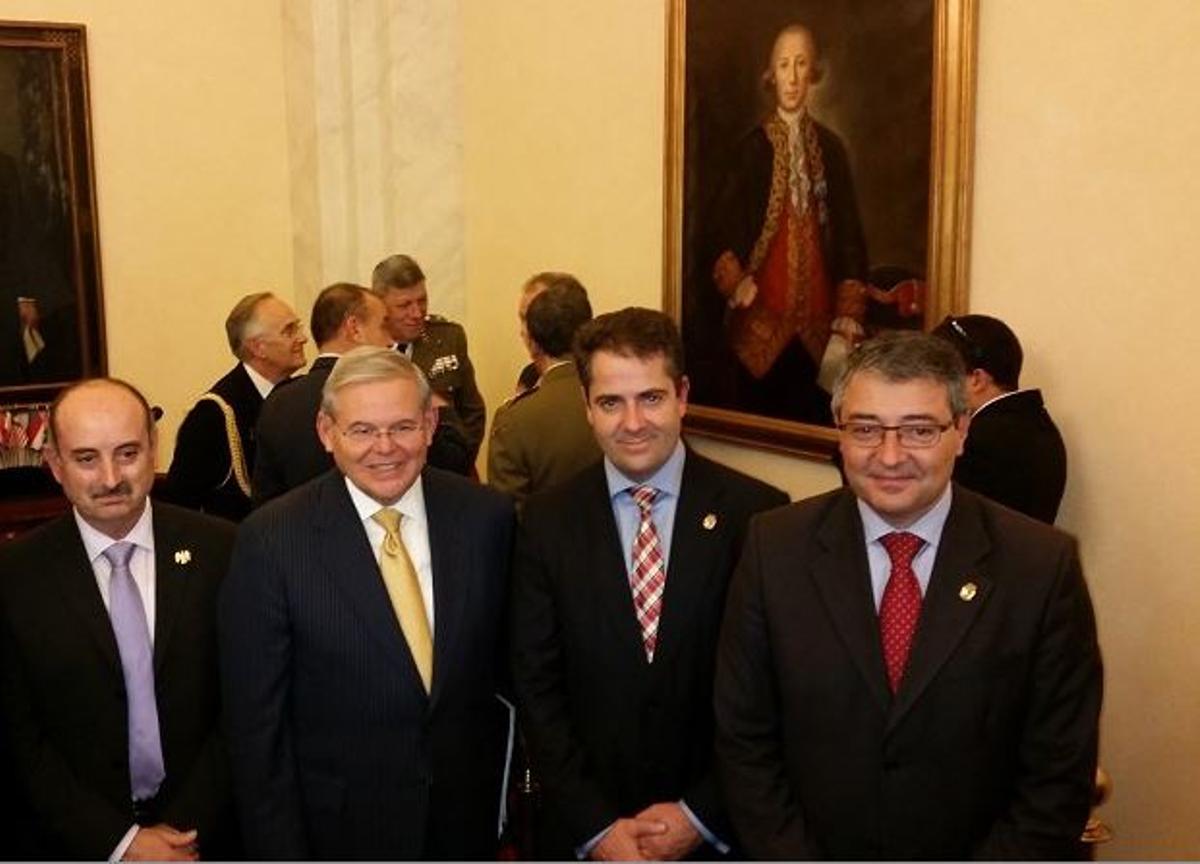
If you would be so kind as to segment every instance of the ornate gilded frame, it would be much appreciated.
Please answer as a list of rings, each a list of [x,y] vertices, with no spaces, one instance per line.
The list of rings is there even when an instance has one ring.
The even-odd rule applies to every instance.
[[[977,0],[861,0],[882,3],[924,3],[932,5],[932,83],[926,277],[929,288],[924,316],[926,330],[948,314],[959,314],[967,309],[973,142]],[[664,205],[664,309],[683,326],[684,201],[687,86],[686,28],[689,10],[725,0],[667,0],[667,67]],[[685,422],[686,429],[705,435],[774,450],[828,459],[836,448],[836,429],[704,405],[691,402]]]

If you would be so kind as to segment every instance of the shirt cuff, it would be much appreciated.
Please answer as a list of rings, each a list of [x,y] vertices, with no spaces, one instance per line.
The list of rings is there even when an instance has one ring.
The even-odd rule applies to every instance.
[[[128,849],[137,833],[140,829],[140,825],[134,824],[126,833],[110,855],[108,861],[113,862],[122,860],[125,853]]]
[[[682,798],[679,802],[680,807],[693,826],[706,842],[723,855],[729,854],[730,850],[730,846],[708,830],[706,827]]]
[[[575,849],[575,854],[579,860],[584,860],[588,859],[591,853],[607,833],[611,830],[615,823],[611,823],[585,843]]]

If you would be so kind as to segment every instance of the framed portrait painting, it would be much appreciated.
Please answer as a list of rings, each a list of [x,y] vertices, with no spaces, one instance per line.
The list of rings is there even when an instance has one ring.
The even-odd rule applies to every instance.
[[[67,382],[105,371],[103,315],[91,141],[85,31],[82,25],[14,22],[0,22],[0,407],[48,399]]]
[[[686,426],[696,432],[779,450],[828,457],[837,439],[829,406],[831,386],[852,347],[882,329],[931,327],[945,315],[966,309],[974,83],[975,0],[707,0],[669,0],[664,240],[665,307],[681,325],[692,389]]]

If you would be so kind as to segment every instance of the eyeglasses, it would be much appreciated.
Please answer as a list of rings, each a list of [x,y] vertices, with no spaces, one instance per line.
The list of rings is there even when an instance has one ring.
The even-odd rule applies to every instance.
[[[386,437],[394,444],[402,444],[410,440],[415,433],[419,433],[423,428],[422,424],[413,422],[405,422],[386,427],[377,427],[373,425],[362,423],[355,423],[346,428],[336,427],[343,436],[352,444],[356,446],[365,447],[379,442]]]
[[[944,432],[954,426],[954,421],[943,424],[929,423],[909,423],[897,425],[887,425],[870,422],[853,422],[840,424],[836,427],[856,445],[866,447],[877,447],[883,444],[887,432],[894,431],[901,446],[911,449],[922,449],[936,446]]]

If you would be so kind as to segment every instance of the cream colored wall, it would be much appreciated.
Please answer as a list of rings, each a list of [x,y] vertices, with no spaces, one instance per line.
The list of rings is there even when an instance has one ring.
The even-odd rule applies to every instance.
[[[1200,5],[1191,0],[1007,1],[981,4],[972,308],[1009,319],[1029,348],[1027,382],[1042,386],[1068,441],[1071,475],[1059,524],[1081,537],[1107,664],[1103,761],[1116,778],[1116,796],[1104,810],[1118,837],[1102,852],[1109,857],[1200,857],[1194,817],[1200,785],[1200,652],[1191,641],[1200,613],[1195,574],[1200,552],[1200,478],[1195,455],[1199,409],[1189,374],[1195,341],[1184,322],[1200,314],[1200,302],[1181,278],[1200,271],[1200,245],[1194,241],[1200,180],[1194,165],[1200,129],[1193,87],[1200,70],[1191,42],[1200,28]],[[523,358],[516,338],[515,299],[521,281],[534,270],[563,267],[581,276],[599,308],[660,303],[664,37],[663,5],[645,0],[475,0],[463,3],[468,322],[481,383],[492,407],[507,394]],[[837,476],[826,466],[711,442],[702,449],[803,495],[833,486]]]
[[[292,301],[290,220],[280,4],[215,0],[198,3],[166,3],[144,0],[107,3],[90,0],[0,0],[0,20],[49,20],[87,25],[95,167],[110,372],[139,384],[152,401],[166,408],[159,463],[168,464],[175,430],[191,401],[233,363],[223,337],[223,320],[237,298],[252,291],[270,289]]]

